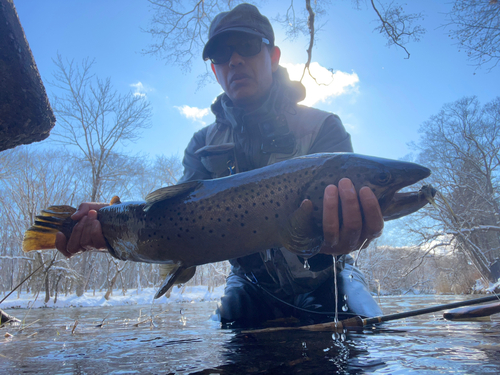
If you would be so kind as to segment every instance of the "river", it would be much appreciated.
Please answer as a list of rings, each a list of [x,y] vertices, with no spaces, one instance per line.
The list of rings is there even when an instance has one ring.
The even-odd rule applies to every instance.
[[[368,373],[385,374],[475,374],[500,374],[500,315],[493,316],[489,321],[475,322],[452,322],[443,320],[441,312],[390,322],[378,327],[371,327],[355,332],[348,332],[344,340],[332,338],[332,333],[291,331],[253,335],[243,334],[237,330],[221,329],[218,323],[209,318],[216,306],[216,302],[197,302],[126,306],[43,309],[10,309],[5,312],[24,320],[22,325],[1,327],[0,363],[4,374],[106,374],[264,374],[364,374]],[[457,301],[471,296],[399,296],[381,298],[380,303],[385,314],[404,311]]]

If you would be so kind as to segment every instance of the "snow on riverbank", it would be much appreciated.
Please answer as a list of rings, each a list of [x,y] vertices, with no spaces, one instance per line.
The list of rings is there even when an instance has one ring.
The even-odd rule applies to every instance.
[[[74,294],[66,296],[60,293],[55,304],[53,296],[48,303],[44,303],[45,293],[40,293],[36,299],[34,295],[30,293],[21,293],[18,299],[18,293],[14,293],[0,305],[1,309],[16,308],[65,307],[111,306],[124,305],[133,305],[152,304],[156,289],[151,288],[143,288],[139,292],[135,289],[129,289],[124,297],[121,290],[114,290],[112,295],[108,301],[104,299],[105,292],[96,292],[95,294],[91,291],[84,293],[80,298]],[[157,303],[186,302],[218,301],[222,295],[224,290],[224,284],[210,292],[207,286],[190,286],[186,287],[183,293],[181,288],[174,287],[168,299],[164,296],[154,302]],[[4,293],[0,299],[8,293]]]

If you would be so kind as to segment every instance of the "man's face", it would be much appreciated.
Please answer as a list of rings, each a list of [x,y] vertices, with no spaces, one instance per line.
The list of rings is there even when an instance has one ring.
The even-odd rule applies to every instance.
[[[275,46],[272,50],[262,43],[260,52],[253,56],[243,57],[237,51],[237,46],[247,42],[249,38],[255,38],[247,34],[239,33],[230,33],[221,37],[216,46],[223,48],[231,47],[236,48],[227,62],[220,64],[212,64],[212,68],[220,85],[236,107],[240,107],[248,111],[255,109],[261,104],[263,99],[268,92],[272,84],[272,73],[278,69],[280,50]]]

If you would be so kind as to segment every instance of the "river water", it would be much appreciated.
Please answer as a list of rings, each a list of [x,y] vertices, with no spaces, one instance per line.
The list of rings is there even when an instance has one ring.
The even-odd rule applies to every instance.
[[[7,326],[0,329],[0,364],[2,373],[15,374],[45,373],[50,374],[260,374],[363,374],[367,373],[390,374],[475,374],[500,374],[500,316],[494,316],[487,322],[451,322],[442,319],[442,312],[387,323],[382,326],[355,332],[348,332],[344,340],[335,339],[331,333],[294,331],[253,335],[243,334],[236,330],[221,329],[218,323],[209,319],[216,306],[215,301],[156,305],[44,309],[29,310],[21,309],[5,311],[25,321],[19,326]],[[406,311],[460,300],[466,297],[448,296],[407,296],[403,297],[384,297],[380,301],[384,314]]]

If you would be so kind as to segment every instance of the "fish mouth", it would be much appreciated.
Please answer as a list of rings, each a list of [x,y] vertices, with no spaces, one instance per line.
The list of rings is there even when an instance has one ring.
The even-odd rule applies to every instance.
[[[428,203],[430,203],[438,191],[430,185],[424,185],[419,191],[407,192],[402,193],[396,192],[393,196],[388,205],[384,208],[383,213],[384,221],[393,220],[408,215],[417,211]]]
[[[404,188],[410,186],[428,177],[431,173],[430,169],[420,165],[412,163],[408,163],[401,168],[387,168],[393,172],[393,180],[400,182],[393,184],[392,188],[386,191],[383,195],[379,197],[379,203],[385,220],[392,220],[407,215],[416,211],[429,202],[424,194],[432,198],[436,192],[430,185],[426,185],[416,192],[398,192]]]

